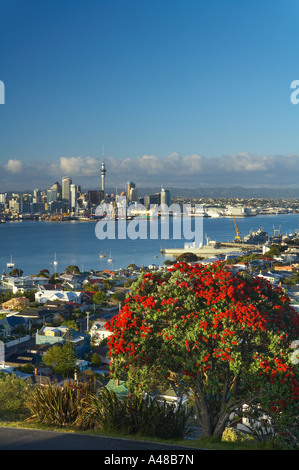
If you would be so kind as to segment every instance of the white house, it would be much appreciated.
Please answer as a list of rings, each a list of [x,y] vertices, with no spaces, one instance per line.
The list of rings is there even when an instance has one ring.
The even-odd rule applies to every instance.
[[[48,278],[41,277],[27,276],[14,277],[12,276],[2,276],[2,285],[8,289],[9,289],[14,293],[23,293],[27,290],[34,290],[46,284],[49,282]]]
[[[35,302],[39,304],[43,304],[47,302],[48,301],[55,301],[55,300],[59,301],[70,302],[81,303],[81,292],[71,291],[51,291],[40,289],[39,291],[35,293]]]
[[[89,331],[89,333],[91,337],[95,344],[95,345],[99,345],[101,343],[103,339],[107,338],[111,333],[104,326],[107,321],[106,319],[101,319],[95,321]]]
[[[273,284],[275,284],[279,282],[281,278],[281,276],[277,274],[269,273],[269,272],[267,273],[260,273],[255,277],[260,277],[264,279],[270,283]]]

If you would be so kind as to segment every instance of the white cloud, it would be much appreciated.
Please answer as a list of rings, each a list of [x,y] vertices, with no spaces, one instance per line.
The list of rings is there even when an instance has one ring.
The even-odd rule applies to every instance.
[[[297,175],[299,171],[299,155],[279,156],[264,155],[258,156],[243,152],[233,155],[229,155],[211,158],[207,158],[199,154],[183,155],[175,153],[159,158],[154,155],[145,155],[132,159],[118,160],[114,158],[107,158],[107,168],[106,179],[111,181],[120,180],[124,182],[130,179],[141,185],[170,184],[188,187],[195,187],[201,184],[207,184],[216,186],[239,185],[253,186],[276,185],[297,185]]]
[[[21,161],[16,159],[9,159],[7,163],[4,167],[6,170],[7,171],[11,173],[20,173],[22,170],[23,166]]]
[[[71,158],[63,157],[60,158],[60,163],[59,167],[60,171],[66,175],[72,176],[72,175],[76,176],[79,175],[88,176],[92,176],[99,168],[99,160],[93,157],[82,157],[78,156],[76,157],[69,157]]]
[[[118,159],[112,156],[105,156],[106,174],[106,188],[125,188],[126,181],[133,180],[139,188],[146,187],[156,187],[162,185],[190,188],[202,186],[242,186],[253,187],[298,186],[297,176],[299,172],[299,155],[265,155],[257,156],[246,152],[230,155],[208,158],[196,153],[186,155],[175,152],[162,157],[147,154],[134,158]],[[80,184],[83,189],[91,189],[100,187],[100,176],[101,158],[86,156],[67,157],[63,156],[53,162],[36,161],[23,163],[17,159],[11,159],[2,168],[0,179],[1,186],[11,189],[26,189],[38,187],[44,188],[49,187],[56,181],[61,181],[62,176],[70,176],[75,184]]]

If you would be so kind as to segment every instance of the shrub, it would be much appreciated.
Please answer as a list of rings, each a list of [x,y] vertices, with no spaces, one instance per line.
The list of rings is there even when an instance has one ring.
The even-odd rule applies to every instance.
[[[170,405],[163,401],[159,402],[156,398],[152,399],[148,396],[144,397],[140,395],[129,394],[125,397],[119,397],[112,391],[104,388],[98,396],[92,396],[88,406],[84,407],[76,422],[76,426],[82,429],[101,429],[107,432],[118,432],[130,434],[138,434],[146,436],[153,436],[166,439],[173,438],[182,438],[189,434],[189,420],[190,414],[180,405],[176,410],[174,405]]]
[[[243,433],[234,429],[235,428],[225,428],[224,432],[223,432],[221,440],[224,442],[243,442],[249,440],[254,440],[253,436],[251,436],[248,434]]]
[[[4,373],[0,375],[0,419],[3,421],[15,421],[23,418],[26,413],[26,403],[29,392],[30,394],[31,387],[25,382],[21,379],[16,377],[16,375],[11,375]]]
[[[88,398],[90,391],[90,386],[78,386],[74,383],[67,383],[62,387],[56,385],[38,386],[28,401],[28,406],[30,413],[29,420],[43,423],[60,427],[73,425],[82,411]]]

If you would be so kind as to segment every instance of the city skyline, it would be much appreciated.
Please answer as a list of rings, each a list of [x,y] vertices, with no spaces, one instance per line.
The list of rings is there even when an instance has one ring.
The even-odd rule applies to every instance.
[[[0,39],[2,46],[0,53],[0,80],[5,86],[5,104],[0,104],[0,191],[27,190],[36,186],[49,187],[52,181],[69,175],[84,187],[97,188],[101,177],[101,150],[105,145],[105,166],[109,175],[109,187],[123,186],[131,179],[142,186],[195,187],[207,186],[296,187],[299,168],[299,151],[297,137],[299,122],[299,106],[291,102],[292,83],[299,78],[297,59],[299,44],[297,29],[299,7],[295,0],[279,1],[230,1],[216,0],[209,2],[190,0],[183,2],[147,0],[141,1],[100,0],[40,2],[36,0],[1,0]]]

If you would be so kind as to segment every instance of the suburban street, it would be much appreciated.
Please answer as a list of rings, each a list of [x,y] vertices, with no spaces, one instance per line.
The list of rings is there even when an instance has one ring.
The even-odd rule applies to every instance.
[[[122,439],[70,433],[39,430],[23,429],[0,427],[0,450],[85,450],[124,451],[137,451],[142,450],[149,451],[153,450],[158,451],[164,451],[166,450],[175,452],[179,450],[187,452],[189,448],[162,444],[155,444]]]

